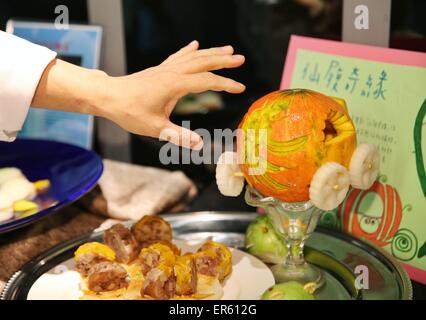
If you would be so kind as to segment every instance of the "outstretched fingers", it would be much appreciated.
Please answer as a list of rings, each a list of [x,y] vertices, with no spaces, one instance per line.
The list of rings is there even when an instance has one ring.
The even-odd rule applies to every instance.
[[[245,86],[238,82],[231,79],[214,74],[210,72],[202,72],[183,76],[181,80],[177,85],[177,89],[179,94],[184,95],[188,93],[198,93],[210,90],[217,91],[225,91],[229,93],[240,93],[245,90]]]
[[[167,58],[162,64],[167,66],[174,65],[191,61],[198,58],[214,56],[231,55],[235,52],[232,46],[228,45],[221,47],[215,47],[206,49],[202,49],[198,50],[198,42],[196,42],[196,48],[190,44]]]
[[[167,65],[174,62],[175,61],[185,55],[192,52],[196,52],[198,49],[199,45],[198,41],[194,40],[186,46],[182,48],[178,51],[171,55],[165,60],[160,64],[163,65]]]
[[[209,56],[201,56],[176,65],[173,65],[172,68],[175,72],[189,74],[209,71],[218,70],[225,68],[236,68],[242,65],[245,61],[245,57],[241,55],[211,55]]]
[[[192,131],[187,128],[181,127],[169,121],[167,121],[159,135],[159,139],[164,141],[168,141],[176,145],[191,149],[198,150],[202,149],[203,145],[203,141],[201,137],[196,133]]]

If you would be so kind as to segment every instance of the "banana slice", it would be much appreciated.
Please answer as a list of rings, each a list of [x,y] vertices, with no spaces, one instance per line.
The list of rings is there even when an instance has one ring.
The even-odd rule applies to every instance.
[[[239,195],[242,191],[244,186],[244,178],[237,162],[237,155],[235,152],[227,151],[222,153],[218,160],[216,168],[216,182],[219,190],[222,194],[226,196],[235,197]]]
[[[353,154],[351,160],[349,169],[350,181],[351,185],[355,188],[364,190],[368,189],[372,186],[378,175],[380,166],[380,156],[378,150],[376,146],[372,144],[360,144],[356,149]]]
[[[320,167],[313,176],[309,190],[310,200],[315,206],[323,210],[331,210],[337,207],[344,199],[348,191],[350,183],[349,173],[345,167],[335,162],[328,162]]]

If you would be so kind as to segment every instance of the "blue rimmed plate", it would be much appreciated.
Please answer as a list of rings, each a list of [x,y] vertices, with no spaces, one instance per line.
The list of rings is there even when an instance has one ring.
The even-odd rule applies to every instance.
[[[13,218],[9,220],[0,222],[0,233],[7,232],[30,224],[52,213],[76,200],[88,192],[95,186],[103,171],[103,166],[101,158],[94,152],[75,146],[58,142],[44,140],[22,139],[18,139],[12,143],[0,142],[0,168],[7,167],[16,167],[22,170],[27,179],[31,181],[46,179],[50,179],[50,187],[46,192],[39,195],[35,200],[39,205],[40,209],[38,212],[26,217],[20,218]]]

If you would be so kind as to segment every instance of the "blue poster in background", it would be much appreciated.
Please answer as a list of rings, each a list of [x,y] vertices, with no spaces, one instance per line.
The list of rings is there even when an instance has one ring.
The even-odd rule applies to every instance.
[[[82,67],[95,69],[99,67],[102,30],[100,26],[76,25],[70,24],[68,29],[56,29],[53,23],[25,22],[21,21],[9,20],[7,26],[7,31],[32,42],[38,44],[45,46],[58,53],[58,58]],[[18,136],[28,138],[37,138],[53,140],[69,143],[90,149],[92,147],[93,133],[93,124],[94,120],[93,116],[67,112],[38,109],[30,109],[29,113],[22,130]]]

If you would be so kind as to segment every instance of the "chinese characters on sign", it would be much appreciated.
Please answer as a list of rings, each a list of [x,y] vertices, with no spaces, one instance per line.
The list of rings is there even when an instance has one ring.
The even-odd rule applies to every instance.
[[[384,69],[377,75],[362,71],[359,67],[355,66],[351,67],[351,69],[344,69],[338,60],[331,60],[328,65],[322,65],[317,62],[306,62],[302,71],[302,80],[306,80],[312,84],[320,85],[324,85],[337,95],[342,93],[357,94],[362,97],[369,98],[386,100],[386,91],[385,87],[388,80],[388,74]]]
[[[318,86],[322,91],[325,87],[332,95],[339,96],[357,95],[361,99],[367,98],[375,100],[381,100],[386,101],[386,85],[388,81],[388,73],[383,69],[376,74],[355,64],[346,65],[337,59],[331,59],[331,60],[319,62],[310,60],[304,63],[301,69],[301,79],[313,86]],[[383,120],[379,121],[365,117],[352,115],[353,120],[357,129],[357,135],[367,141],[371,141],[380,146],[380,151],[382,158],[382,163],[386,162],[388,157],[392,155],[393,148],[396,143],[394,135],[396,128],[395,124]]]

